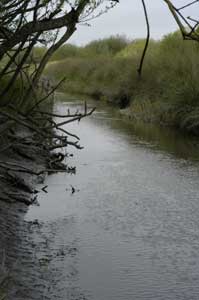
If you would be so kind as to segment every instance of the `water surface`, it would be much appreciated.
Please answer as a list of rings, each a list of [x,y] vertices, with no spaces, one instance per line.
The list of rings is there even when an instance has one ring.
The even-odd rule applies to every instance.
[[[96,300],[199,300],[199,294],[199,162],[198,143],[196,139],[187,137],[173,131],[165,130],[147,125],[133,125],[125,122],[109,108],[99,107],[95,114],[91,117],[65,127],[81,137],[81,145],[86,147],[80,151],[71,148],[67,150],[75,155],[66,159],[68,165],[77,167],[77,174],[73,175],[60,173],[48,176],[44,185],[48,185],[47,192],[39,194],[40,207],[32,207],[24,219],[32,225],[29,231],[29,245],[33,244],[35,251],[31,254],[33,264],[38,266],[35,274],[43,281],[37,280],[38,285],[30,284],[29,299]],[[69,102],[65,97],[55,105],[55,111],[63,114],[69,108],[74,111],[82,106],[81,101]],[[23,274],[29,275],[31,263],[24,268]],[[36,299],[35,290],[43,296]],[[21,293],[18,299],[24,299]],[[72,194],[72,186],[76,191]],[[36,219],[38,223],[30,223]]]

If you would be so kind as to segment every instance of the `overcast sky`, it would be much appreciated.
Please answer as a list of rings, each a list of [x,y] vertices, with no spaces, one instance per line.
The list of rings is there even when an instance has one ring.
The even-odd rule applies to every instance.
[[[141,0],[120,0],[120,3],[114,8],[107,13],[92,21],[90,27],[79,25],[77,31],[70,40],[70,42],[79,45],[83,45],[93,40],[102,38],[107,37],[111,35],[125,35],[131,39],[145,37],[146,33],[146,28],[142,5],[141,4]],[[162,0],[146,0],[149,16],[151,28],[151,36],[156,39],[160,38],[164,35],[177,29],[177,26],[169,11],[167,7]],[[189,1],[185,0],[175,0],[176,4],[182,5]],[[187,13],[191,13],[192,16],[196,10],[196,7],[192,7]],[[197,6],[197,10],[199,11],[199,6]]]

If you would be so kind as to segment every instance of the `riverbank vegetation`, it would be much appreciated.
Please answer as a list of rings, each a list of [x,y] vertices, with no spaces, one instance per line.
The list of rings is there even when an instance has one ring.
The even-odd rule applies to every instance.
[[[144,40],[129,41],[123,37],[113,37],[102,40],[92,42],[84,47],[79,47],[72,45],[64,45],[52,58],[45,71],[53,80],[57,81],[64,77],[66,78],[61,88],[64,92],[77,93],[91,96],[98,100],[104,100],[120,107],[130,118],[140,120],[147,122],[155,122],[166,125],[173,126],[196,133],[199,125],[199,87],[198,83],[199,73],[199,46],[198,42],[190,41],[184,41],[178,31],[165,36],[162,40],[158,41],[151,40],[145,61],[142,78],[139,78],[137,71],[144,44]]]

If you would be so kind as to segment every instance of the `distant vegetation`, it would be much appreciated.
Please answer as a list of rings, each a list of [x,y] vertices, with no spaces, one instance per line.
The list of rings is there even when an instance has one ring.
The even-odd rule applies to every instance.
[[[107,39],[92,42],[84,47],[79,47],[72,45],[65,45],[58,50],[54,55],[45,72],[55,81],[61,80],[65,76],[66,80],[62,87],[62,91],[73,93],[79,93],[91,96],[99,100],[104,100],[119,106],[121,108],[128,108],[128,113],[130,118],[150,122],[156,122],[185,129],[197,133],[199,126],[199,86],[198,82],[199,74],[199,43],[191,41],[183,41],[179,31],[166,36],[160,41],[151,40],[144,66],[142,78],[138,78],[137,69],[144,44],[144,40],[129,41],[123,37],[111,37]]]

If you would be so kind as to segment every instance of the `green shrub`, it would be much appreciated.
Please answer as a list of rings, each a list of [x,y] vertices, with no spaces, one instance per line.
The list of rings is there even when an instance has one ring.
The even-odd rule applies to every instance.
[[[66,44],[62,46],[53,54],[52,58],[51,56],[51,61],[56,61],[63,60],[69,57],[76,57],[78,55],[79,47],[76,46],[71,44]]]

